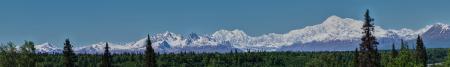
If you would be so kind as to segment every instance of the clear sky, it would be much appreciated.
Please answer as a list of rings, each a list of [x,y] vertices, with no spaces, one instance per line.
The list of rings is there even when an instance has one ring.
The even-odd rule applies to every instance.
[[[70,38],[76,46],[96,43],[102,41],[106,41],[116,43],[125,43],[135,41],[145,37],[148,33],[153,34],[168,31],[185,35],[194,32],[200,34],[210,34],[221,29],[239,29],[243,30],[252,36],[257,36],[268,33],[285,33],[290,30],[302,28],[306,26],[318,24],[325,20],[329,16],[334,15],[351,18],[361,19],[365,9],[370,9],[376,24],[385,28],[390,28],[394,29],[405,28],[418,29],[430,24],[438,22],[450,24],[450,0],[348,0],[0,0],[0,42],[5,43],[9,41],[22,44],[23,40],[30,40],[39,43],[49,42],[61,47],[65,38]]]

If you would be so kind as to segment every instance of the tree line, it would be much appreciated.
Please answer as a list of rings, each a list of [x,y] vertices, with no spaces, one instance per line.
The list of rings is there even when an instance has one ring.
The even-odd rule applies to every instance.
[[[262,51],[258,52],[239,52],[231,51],[227,53],[201,53],[187,52],[160,54],[156,53],[156,62],[157,67],[244,67],[248,66],[253,67],[262,67],[266,66],[271,67],[335,67],[352,67],[357,65],[353,63],[355,56],[356,51],[334,51],[312,52],[294,52],[290,51],[282,52],[266,52]],[[104,62],[105,54],[76,54],[76,60],[72,63],[74,63],[76,67],[101,67],[104,63],[109,64],[110,62],[111,67],[143,67],[145,64],[143,60],[145,56],[142,54],[125,53],[121,54],[111,54],[109,61]],[[411,61],[413,54],[412,56],[414,50],[405,48],[402,50],[395,50],[399,51],[397,57],[399,59],[392,59],[391,56],[393,55],[391,50],[380,50],[379,52],[381,55],[381,67],[397,67],[402,65],[396,63],[408,64],[416,62]],[[65,67],[63,62],[64,58],[63,54],[54,53],[38,53],[35,57],[36,60],[33,65],[37,67]],[[429,55],[429,63],[438,63],[447,61],[446,59],[449,49],[445,48],[430,48],[426,50]],[[24,61],[30,61],[27,59],[15,59],[16,62],[7,63],[10,65],[12,64],[19,65]],[[12,67],[6,65],[2,63],[0,67]],[[21,53],[17,53],[16,56],[23,56]],[[15,66],[18,67],[25,67],[23,66]],[[401,56],[404,59],[400,59]],[[2,62],[5,60],[0,60]],[[400,52],[403,51],[403,54]],[[407,44],[406,42],[403,44]]]
[[[15,45],[11,42],[7,43],[7,45],[2,45],[0,48],[0,67],[36,67],[37,60],[38,61],[43,61],[39,59],[38,58],[43,55],[48,55],[46,54],[41,54],[36,53],[36,48],[34,47],[34,43],[30,41],[25,41],[24,45],[20,47],[20,50],[17,50]],[[65,39],[64,46],[62,56],[62,66],[67,67],[80,67],[76,65],[76,63],[79,55],[76,55],[73,50],[72,47],[71,43],[69,39]],[[157,67],[155,57],[155,53],[152,47],[149,35],[146,41],[146,48],[144,58],[145,56],[145,62],[143,62],[143,66],[148,67]],[[103,54],[102,53],[102,58],[101,63],[98,64],[99,67],[114,67],[111,63],[112,57],[110,52],[108,43],[107,42],[104,48],[105,50]],[[43,67],[48,67],[44,65]]]

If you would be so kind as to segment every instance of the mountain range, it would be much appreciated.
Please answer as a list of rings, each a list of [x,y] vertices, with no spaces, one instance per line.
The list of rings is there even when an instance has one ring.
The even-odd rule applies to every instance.
[[[177,34],[170,32],[159,33],[150,37],[153,47],[157,52],[164,53],[191,52],[228,52],[236,50],[239,51],[346,51],[353,50],[359,46],[361,36],[363,36],[361,28],[363,24],[363,21],[347,18],[343,18],[336,16],[329,16],[326,20],[319,24],[305,27],[304,28],[292,30],[286,33],[276,34],[278,33],[270,33],[259,36],[249,36],[244,31],[236,29],[234,30],[220,30],[208,35],[201,35],[194,33],[186,35]],[[436,23],[437,24],[428,25],[421,29],[415,30],[405,28],[399,29],[385,29],[379,26],[375,26],[375,31],[374,35],[377,37],[377,41],[381,43],[378,46],[379,49],[390,49],[392,44],[399,45],[401,39],[405,40],[409,45],[414,46],[415,42],[415,38],[419,35],[423,36],[424,41],[427,48],[435,48],[450,47],[450,33],[448,24]],[[139,40],[125,44],[119,44],[109,43],[111,48],[111,53],[142,53],[144,50],[146,37]],[[76,53],[86,53],[90,54],[97,53],[102,53],[106,42],[100,42],[89,46],[75,47],[74,49]],[[38,52],[49,53],[58,53],[62,52],[62,48],[56,47],[49,43],[34,46],[36,47]]]

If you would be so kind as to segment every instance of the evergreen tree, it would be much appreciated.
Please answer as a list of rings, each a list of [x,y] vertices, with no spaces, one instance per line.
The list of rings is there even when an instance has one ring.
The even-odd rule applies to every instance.
[[[353,65],[354,67],[358,67],[359,65],[359,59],[358,61],[359,53],[358,48],[355,48],[355,50],[353,60]]]
[[[450,49],[448,49],[447,55],[446,59],[443,64],[445,64],[442,66],[446,67],[450,67]]]
[[[411,56],[412,55],[412,51],[411,53],[410,49],[408,49],[408,45],[402,40],[401,39],[401,44],[400,53],[398,57],[397,59],[396,57],[395,64],[393,67],[411,67],[415,66],[414,61]]]
[[[6,51],[6,46],[3,45],[5,44],[1,44],[0,47],[0,59],[4,59],[2,60],[0,60],[0,67],[5,67],[6,63],[6,53],[7,49]]]
[[[35,51],[36,49],[34,47],[34,43],[30,41],[25,41],[25,44],[20,47],[21,50],[20,55],[19,62],[19,66],[24,67],[35,67],[36,61],[36,56]]]
[[[392,58],[396,58],[398,56],[398,52],[395,47],[395,44],[393,42],[391,52],[391,56]]]
[[[390,57],[387,57],[383,58],[382,63],[383,61],[383,66],[386,67],[396,67],[396,65],[399,66],[396,64],[396,60],[399,54],[399,53],[396,49],[394,42],[392,45],[391,52],[389,56]]]
[[[371,23],[374,19],[369,16],[369,11],[368,9],[365,13],[364,18],[365,16],[365,23],[364,23],[362,28],[363,30],[363,34],[364,34],[362,38],[361,37],[362,42],[359,49],[360,49],[359,54],[360,54],[358,58],[359,62],[359,67],[379,67],[381,66],[380,59],[381,58],[377,48],[378,42],[376,40],[375,36],[373,36],[374,31],[374,27],[373,23]]]
[[[150,39],[150,35],[148,35],[147,38],[146,43],[145,58],[144,57],[145,62],[145,66],[148,67],[157,67],[156,62],[156,58],[154,50],[152,47],[152,43]]]
[[[112,62],[111,61],[112,59],[109,49],[110,48],[107,42],[104,48],[105,51],[104,52],[102,57],[102,61],[100,67],[112,67]]]
[[[422,65],[425,66],[427,65],[428,56],[427,55],[426,49],[424,45],[423,41],[420,35],[417,37],[416,46],[415,55],[414,55],[417,62]]]
[[[17,67],[18,65],[17,60],[16,60],[18,57],[18,55],[16,47],[12,42],[8,42],[7,45],[1,47],[1,54],[2,54],[0,59],[1,63],[0,67]]]
[[[75,55],[74,51],[72,50],[72,46],[69,40],[70,39],[66,39],[64,44],[63,57],[64,55],[63,59],[64,57],[63,61],[63,65],[66,67],[75,67],[76,56]]]

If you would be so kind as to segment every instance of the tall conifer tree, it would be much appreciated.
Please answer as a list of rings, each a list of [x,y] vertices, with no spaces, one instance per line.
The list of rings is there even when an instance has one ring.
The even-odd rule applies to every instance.
[[[418,60],[418,63],[424,66],[428,65],[427,64],[427,59],[428,61],[427,56],[428,58],[427,54],[426,49],[424,45],[423,41],[420,35],[417,37],[416,46],[415,55],[414,55],[416,59],[417,62]]]
[[[378,42],[376,40],[375,36],[373,36],[374,31],[374,27],[373,23],[370,23],[375,20],[369,16],[369,10],[367,10],[364,15],[365,19],[363,20],[365,20],[362,28],[363,32],[362,33],[364,34],[362,38],[361,37],[362,42],[359,49],[360,49],[359,54],[360,54],[358,58],[359,58],[359,67],[379,67],[381,66],[380,59],[381,58],[377,48]]]
[[[150,35],[148,35],[147,38],[146,43],[145,58],[144,57],[145,62],[145,66],[148,67],[156,67],[157,66],[156,63],[156,58],[154,50],[152,47],[152,43],[150,39]]]
[[[74,51],[72,50],[72,46],[69,40],[70,39],[66,39],[64,45],[63,55],[64,55],[63,63],[65,67],[75,67],[76,56],[75,55]]]
[[[358,67],[359,65],[359,61],[358,56],[359,58],[359,53],[358,48],[355,48],[355,50],[353,60],[353,65],[354,67]]]
[[[36,62],[36,58],[37,56],[35,55],[35,51],[36,49],[34,47],[34,43],[30,41],[25,41],[25,44],[20,47],[21,50],[20,51],[19,66],[24,67],[35,67]]]
[[[395,45],[393,42],[391,52],[391,56],[392,58],[396,58],[397,57],[399,52],[396,50]]]
[[[102,57],[102,61],[100,67],[112,67],[112,61],[111,63],[112,57],[109,50],[110,47],[109,47],[108,43],[106,43],[104,48],[104,52]]]

